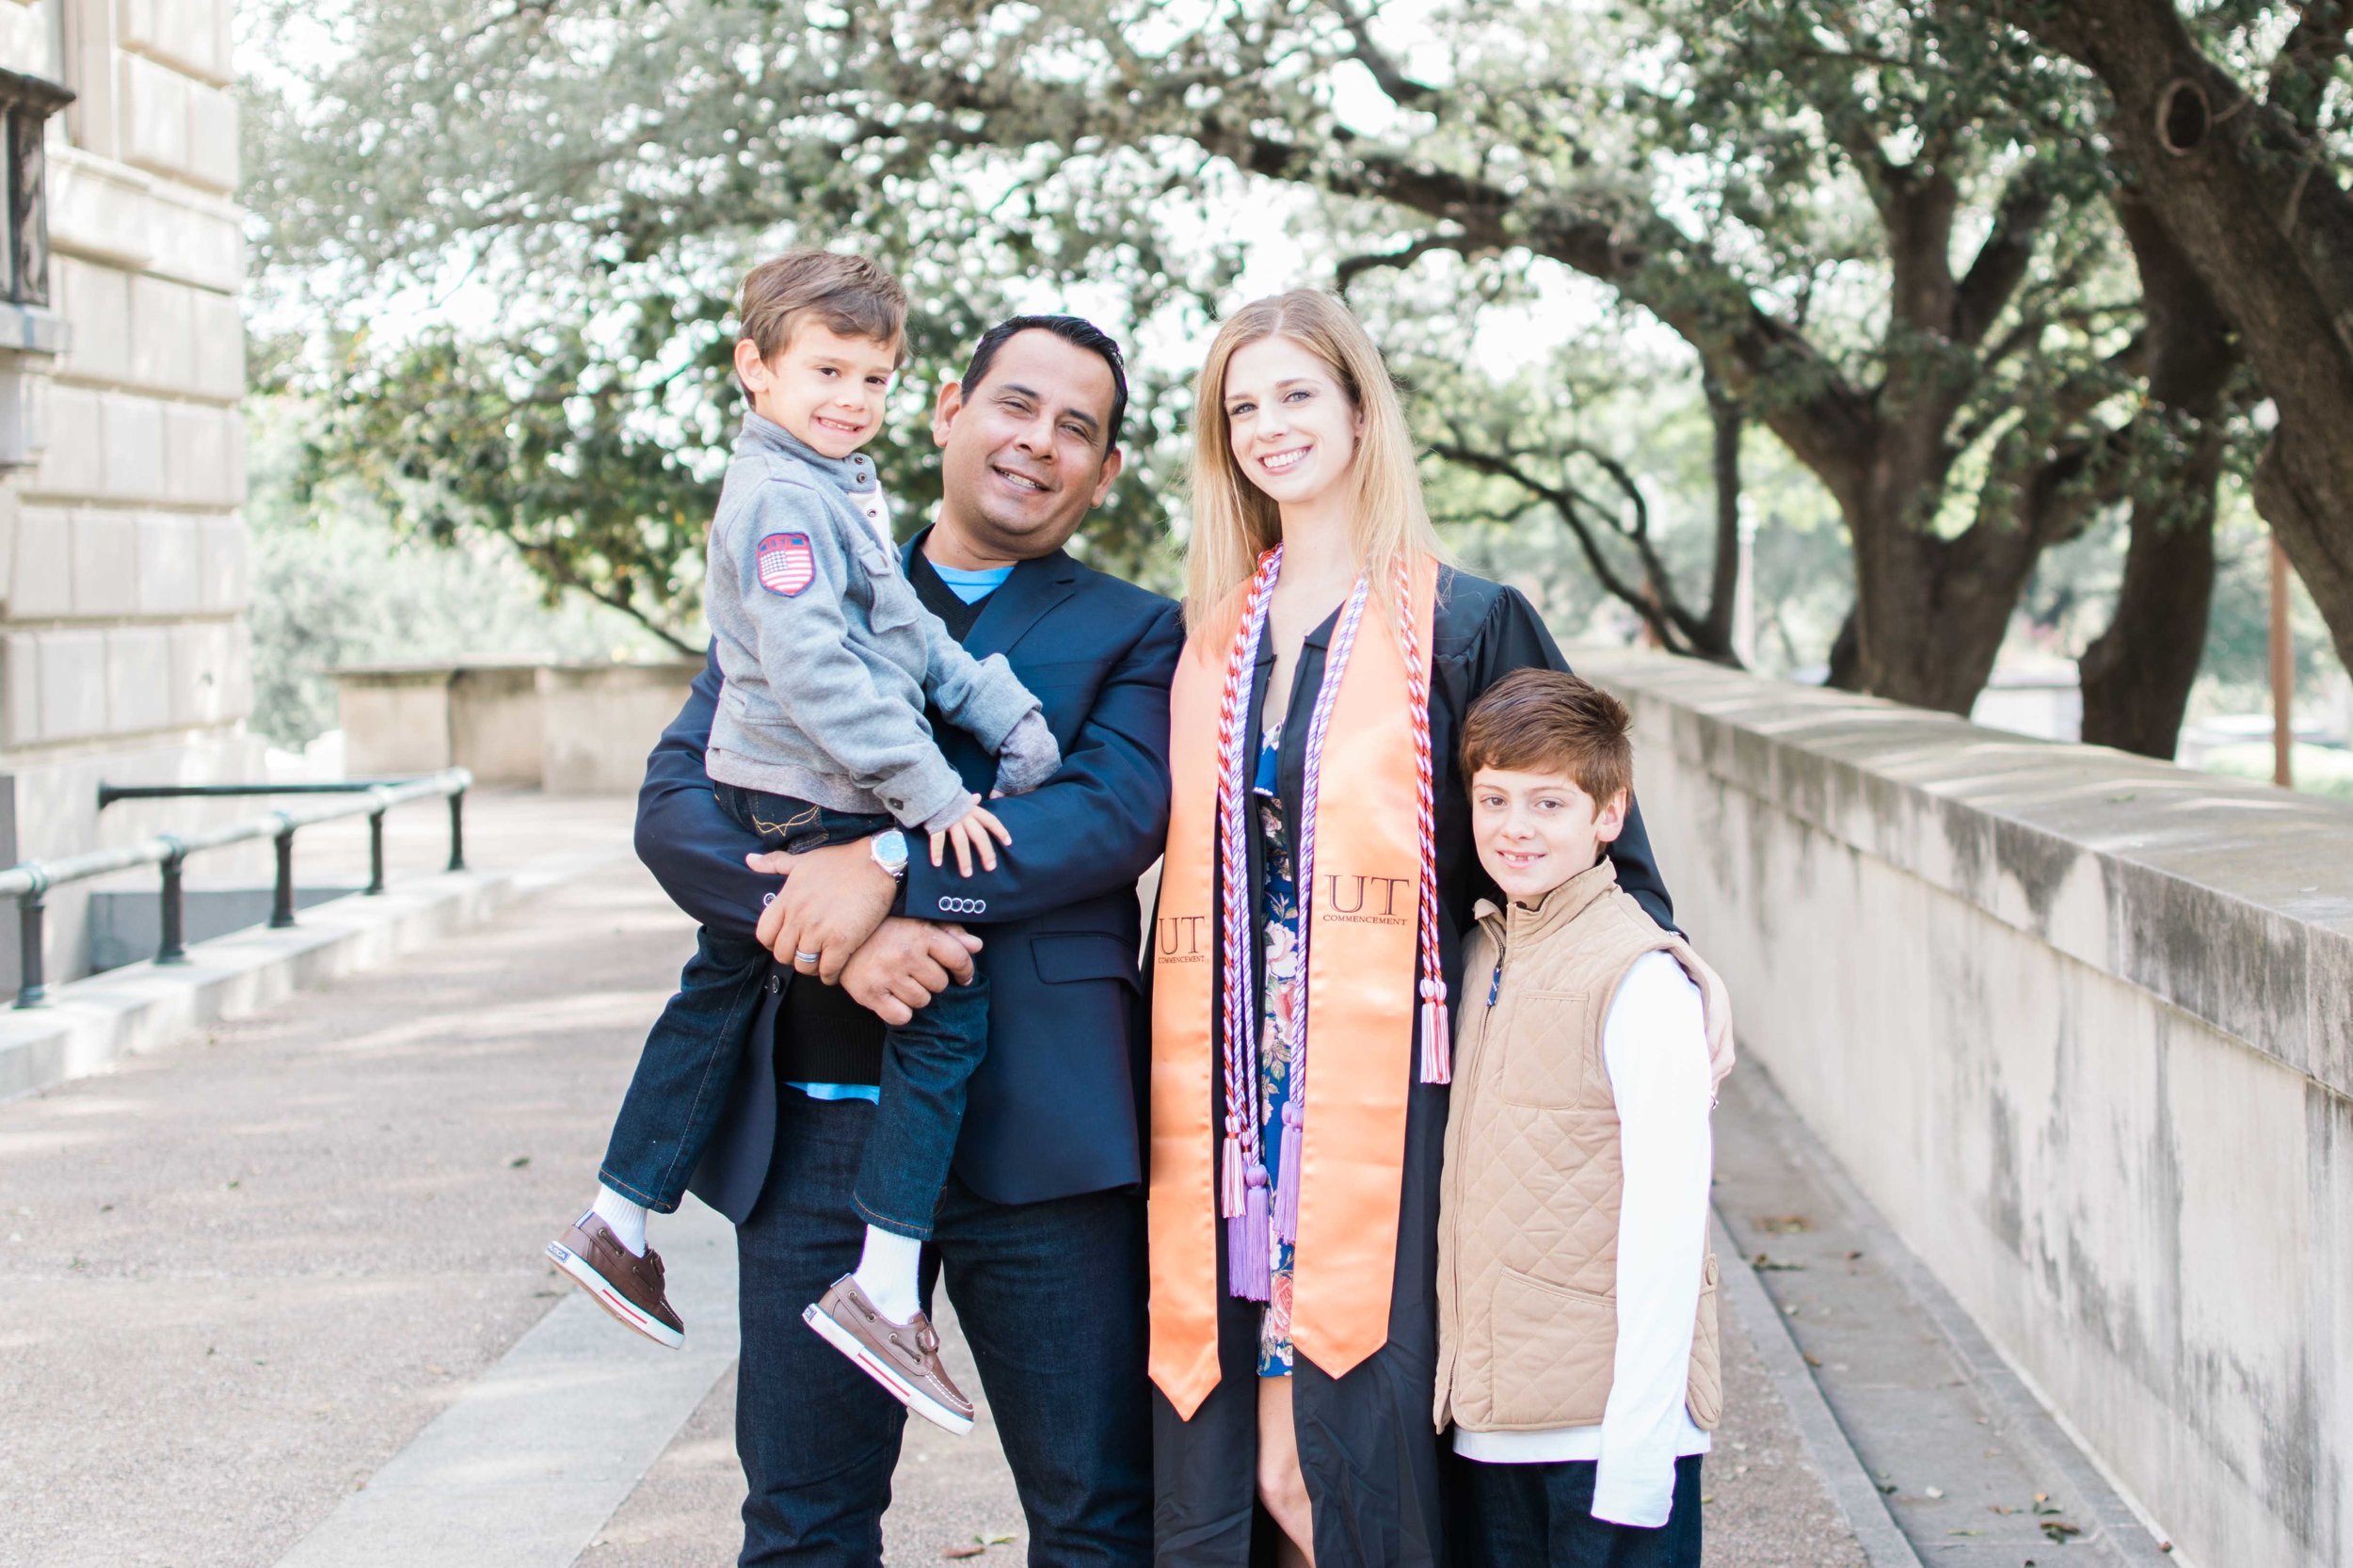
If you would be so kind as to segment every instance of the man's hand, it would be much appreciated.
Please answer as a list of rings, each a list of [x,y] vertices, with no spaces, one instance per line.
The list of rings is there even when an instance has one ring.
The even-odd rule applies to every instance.
[[[967,983],[973,974],[972,956],[984,943],[959,926],[903,918],[887,919],[873,935],[851,958],[841,973],[841,986],[853,1000],[880,1016],[887,1025],[897,1026],[910,1022],[915,1009],[925,1005],[952,983]]]
[[[896,881],[873,860],[869,840],[791,855],[776,851],[745,856],[752,871],[786,877],[785,885],[762,912],[756,929],[757,940],[799,973],[815,975],[827,984],[836,984],[849,959],[883,922],[896,895]]]

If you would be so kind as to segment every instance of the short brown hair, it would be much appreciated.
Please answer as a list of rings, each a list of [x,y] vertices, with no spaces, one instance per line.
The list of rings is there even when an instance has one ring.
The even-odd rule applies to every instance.
[[[1633,763],[1629,710],[1615,696],[1577,676],[1549,669],[1525,668],[1504,678],[1477,699],[1465,723],[1461,747],[1462,773],[1466,782],[1482,767],[1513,772],[1564,774],[1600,807],[1633,786]]]
[[[800,248],[758,264],[744,278],[739,298],[739,339],[754,342],[762,360],[772,360],[787,346],[794,328],[805,318],[813,317],[837,333],[897,346],[902,362],[905,357],[904,328],[909,301],[903,286],[888,270],[866,258]]]

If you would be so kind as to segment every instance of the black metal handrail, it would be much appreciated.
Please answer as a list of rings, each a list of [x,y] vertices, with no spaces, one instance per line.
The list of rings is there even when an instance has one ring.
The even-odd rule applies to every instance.
[[[100,786],[100,808],[117,800],[311,794],[365,797],[280,809],[244,822],[182,834],[159,834],[136,842],[48,861],[25,861],[0,871],[0,897],[14,896],[20,904],[22,974],[16,1007],[36,1008],[46,1001],[43,950],[46,891],[56,887],[151,864],[161,868],[161,939],[155,962],[168,965],[186,962],[182,871],[188,855],[269,837],[275,845],[276,875],[270,928],[294,926],[293,836],[302,826],[365,814],[370,822],[371,881],[363,893],[373,895],[385,891],[383,824],[387,810],[410,800],[447,797],[450,806],[450,872],[463,871],[462,801],[473,778],[467,769],[455,768],[413,779],[310,784]]]

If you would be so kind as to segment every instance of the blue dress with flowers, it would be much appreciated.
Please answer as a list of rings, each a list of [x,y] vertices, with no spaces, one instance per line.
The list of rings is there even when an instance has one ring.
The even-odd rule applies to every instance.
[[[1299,983],[1300,913],[1291,849],[1277,781],[1283,726],[1278,720],[1266,726],[1255,770],[1253,794],[1261,842],[1263,872],[1261,912],[1264,959],[1258,1062],[1265,1119],[1261,1131],[1271,1197],[1280,1175],[1281,1108],[1289,1089],[1291,1061],[1289,1013],[1292,987]],[[1258,1376],[1289,1377],[1294,1364],[1290,1330],[1294,1249],[1291,1243],[1271,1237],[1270,1289],[1259,1337]]]

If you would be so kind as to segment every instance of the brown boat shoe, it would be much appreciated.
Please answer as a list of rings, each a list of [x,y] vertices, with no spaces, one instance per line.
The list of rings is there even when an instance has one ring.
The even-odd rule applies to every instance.
[[[628,1251],[604,1220],[592,1211],[545,1247],[546,1256],[619,1321],[658,1343],[673,1349],[682,1347],[683,1322],[665,1299],[664,1267],[657,1253],[649,1248],[641,1256]]]
[[[938,1356],[939,1339],[923,1314],[918,1311],[905,1324],[896,1324],[877,1311],[852,1275],[845,1274],[803,1313],[804,1320],[913,1412],[957,1434],[968,1433],[974,1423],[974,1408],[948,1377]]]

